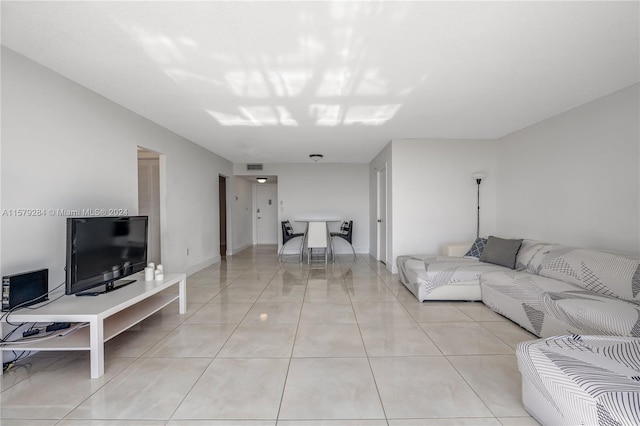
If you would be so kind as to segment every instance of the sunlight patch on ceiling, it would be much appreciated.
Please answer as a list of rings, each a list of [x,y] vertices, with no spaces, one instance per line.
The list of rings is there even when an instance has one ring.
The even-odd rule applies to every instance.
[[[376,126],[381,125],[392,119],[401,107],[401,104],[383,105],[356,105],[345,108],[340,105],[335,104],[331,105],[319,104],[312,104],[309,109],[309,115],[316,119],[315,124],[319,126],[331,126],[360,124],[371,126]]]
[[[372,125],[376,126],[381,125],[393,118],[402,105],[397,104],[395,105],[390,105],[372,106],[368,105],[352,106],[346,112],[343,124],[348,125],[355,124]]]
[[[275,126],[279,125],[288,126],[298,126],[297,121],[292,117],[290,112],[283,106],[276,106],[274,107],[267,105],[257,106],[246,107],[242,106],[238,107],[239,114],[232,114],[206,109],[207,113],[217,120],[220,125],[225,126]]]
[[[181,36],[172,38],[162,34],[154,34],[138,26],[134,26],[130,28],[119,22],[117,23],[131,34],[131,35],[143,49],[146,53],[155,63],[166,64],[178,62],[182,63],[186,61],[183,51],[183,49],[197,50],[198,44],[190,38]]]

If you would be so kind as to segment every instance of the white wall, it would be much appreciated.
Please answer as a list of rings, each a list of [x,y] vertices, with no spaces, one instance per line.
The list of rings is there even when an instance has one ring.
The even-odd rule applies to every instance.
[[[115,208],[128,210],[129,214],[137,214],[137,145],[163,154],[166,189],[164,201],[166,212],[163,222],[162,259],[168,271],[192,271],[219,260],[218,173],[231,175],[232,163],[184,139],[165,129],[8,49],[2,47],[2,206],[6,209],[31,208],[52,209]],[[49,215],[45,217],[2,217],[2,273],[7,274],[43,267],[50,268],[50,287],[63,281],[65,257],[65,217]]]
[[[640,183],[639,86],[635,85],[502,138],[499,142],[498,157],[499,171],[497,193],[497,221],[499,234],[635,254],[640,254]]]
[[[477,185],[471,174],[477,171],[485,171],[488,175],[481,183],[481,216],[480,233],[483,237],[496,232],[496,142],[484,140],[432,140],[407,139],[392,141],[393,183],[392,225],[393,229],[392,258],[393,272],[397,272],[396,257],[401,255],[438,253],[443,244],[472,241],[476,238]]]
[[[369,193],[368,164],[318,163],[305,163],[289,164],[267,163],[261,172],[246,171],[246,164],[234,164],[235,175],[265,175],[278,177],[278,191],[279,221],[289,219],[296,230],[303,231],[302,225],[292,222],[298,219],[312,219],[317,218],[343,220],[354,220],[353,246],[357,252],[367,253],[369,249]],[[351,252],[348,247],[336,244],[336,252]],[[281,244],[281,232],[279,231],[279,241]]]

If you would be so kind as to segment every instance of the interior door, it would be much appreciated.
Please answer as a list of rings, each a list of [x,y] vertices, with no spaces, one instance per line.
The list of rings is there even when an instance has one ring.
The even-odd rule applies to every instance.
[[[278,224],[277,199],[277,185],[273,184],[256,184],[256,219],[257,223],[256,228],[256,232],[257,244],[278,244],[278,233],[279,229]]]
[[[386,167],[384,167],[377,172],[378,191],[377,224],[378,246],[378,253],[377,260],[378,260],[386,264],[387,258],[387,220],[386,216],[387,210],[387,178]]]

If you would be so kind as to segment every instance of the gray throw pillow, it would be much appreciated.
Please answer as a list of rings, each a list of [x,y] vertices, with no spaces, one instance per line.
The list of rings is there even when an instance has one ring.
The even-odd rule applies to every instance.
[[[480,261],[499,265],[514,269],[516,262],[516,257],[522,243],[522,239],[506,239],[490,236],[488,239],[480,257]]]

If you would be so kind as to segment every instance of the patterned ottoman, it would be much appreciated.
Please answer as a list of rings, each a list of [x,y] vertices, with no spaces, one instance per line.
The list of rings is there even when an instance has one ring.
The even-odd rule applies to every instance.
[[[528,412],[544,425],[640,425],[640,338],[626,337],[572,335],[553,337],[520,343],[516,351],[519,369],[522,375],[522,397],[524,406]]]

